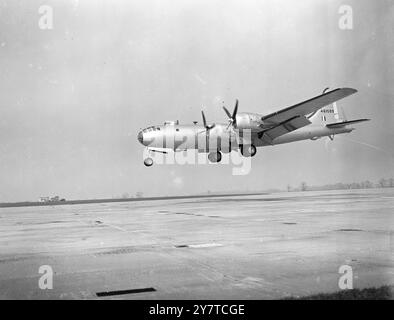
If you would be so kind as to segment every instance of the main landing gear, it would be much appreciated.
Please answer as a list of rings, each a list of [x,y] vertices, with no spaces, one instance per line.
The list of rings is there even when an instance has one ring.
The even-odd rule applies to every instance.
[[[253,145],[241,145],[240,148],[241,154],[245,157],[254,157],[257,151],[256,147]],[[221,161],[222,157],[222,155],[220,151],[216,151],[218,152],[211,152],[208,154],[208,158],[211,163],[218,163]]]
[[[256,147],[252,144],[250,145],[241,145],[240,148],[241,154],[246,157],[251,157],[255,156],[255,155],[257,151]]]
[[[208,158],[210,162],[215,163],[219,163],[221,161],[222,157],[222,155],[220,151],[216,151],[218,152],[211,152],[208,154]]]

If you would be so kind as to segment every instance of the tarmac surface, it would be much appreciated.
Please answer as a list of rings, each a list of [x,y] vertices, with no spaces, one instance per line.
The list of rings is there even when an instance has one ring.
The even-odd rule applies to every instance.
[[[328,191],[194,199],[186,199],[32,207],[0,208],[0,299],[277,299],[338,291],[339,269],[343,264],[352,267],[354,288],[363,288],[394,284],[394,189],[382,189]],[[53,289],[39,289],[40,276],[39,268],[44,265],[50,266],[53,271]],[[112,296],[106,296],[106,292],[112,292]]]

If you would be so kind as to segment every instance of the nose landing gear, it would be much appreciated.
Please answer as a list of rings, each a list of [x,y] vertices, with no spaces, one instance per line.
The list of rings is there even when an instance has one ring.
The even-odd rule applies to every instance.
[[[153,165],[153,159],[151,158],[152,154],[152,150],[148,148],[146,148],[146,152],[148,157],[145,159],[144,160],[144,165],[147,167],[149,167]]]
[[[152,166],[153,164],[153,159],[151,158],[146,158],[144,161],[144,165],[148,167]]]

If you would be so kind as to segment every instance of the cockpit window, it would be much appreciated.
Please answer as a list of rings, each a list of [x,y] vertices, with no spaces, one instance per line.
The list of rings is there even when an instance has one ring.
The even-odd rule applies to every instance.
[[[142,132],[148,132],[153,131],[160,130],[160,128],[153,126],[149,127],[148,127],[142,130]]]

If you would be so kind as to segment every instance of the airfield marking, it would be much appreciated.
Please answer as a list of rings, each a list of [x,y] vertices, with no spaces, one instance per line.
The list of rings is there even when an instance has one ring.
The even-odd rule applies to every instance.
[[[135,289],[123,290],[111,291],[99,292],[95,294],[99,297],[111,296],[118,295],[130,294],[148,292],[154,292],[157,290],[151,287],[149,288],[143,288]]]

